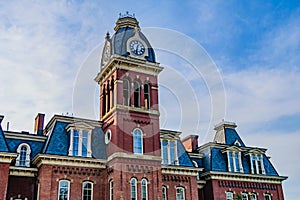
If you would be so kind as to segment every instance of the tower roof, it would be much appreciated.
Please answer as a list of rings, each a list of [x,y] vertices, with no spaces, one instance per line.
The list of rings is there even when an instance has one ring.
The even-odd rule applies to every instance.
[[[106,40],[103,51],[102,56],[101,65],[103,68],[110,59],[112,55],[117,55],[128,56],[142,60],[145,60],[151,62],[156,62],[155,58],[155,54],[153,49],[147,38],[145,36],[141,31],[139,24],[134,14],[130,14],[127,12],[124,14],[120,14],[118,19],[114,28],[115,33],[110,37],[109,34],[106,36]],[[139,44],[142,51],[136,53],[137,49],[136,44]]]

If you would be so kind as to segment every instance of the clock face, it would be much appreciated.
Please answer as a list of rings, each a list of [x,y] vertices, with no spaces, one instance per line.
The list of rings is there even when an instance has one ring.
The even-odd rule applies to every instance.
[[[131,52],[132,52],[137,55],[139,56],[143,55],[145,51],[145,47],[144,46],[141,42],[137,40],[134,40],[130,42],[130,48]]]

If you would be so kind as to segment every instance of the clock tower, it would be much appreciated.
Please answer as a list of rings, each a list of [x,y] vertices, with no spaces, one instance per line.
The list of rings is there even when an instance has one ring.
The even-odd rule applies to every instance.
[[[158,95],[158,74],[164,69],[156,62],[154,51],[146,37],[141,31],[139,24],[135,17],[127,12],[124,16],[121,13],[114,29],[115,33],[111,36],[107,33],[101,59],[101,68],[99,73],[95,79],[100,86],[100,119],[103,123],[102,127],[105,137],[105,142],[107,155],[108,175],[107,190],[109,195],[106,199],[113,196],[113,199],[162,199],[161,189],[162,185],[161,174],[161,155],[159,118]]]

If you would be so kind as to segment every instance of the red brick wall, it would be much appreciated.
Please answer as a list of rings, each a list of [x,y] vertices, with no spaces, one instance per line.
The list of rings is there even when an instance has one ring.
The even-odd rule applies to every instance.
[[[250,182],[242,181],[238,181],[216,180],[209,180],[206,184],[203,191],[205,195],[205,200],[211,200],[209,199],[219,200],[224,199],[226,198],[225,193],[226,191],[230,191],[234,192],[234,196],[238,195],[237,194],[241,195],[242,192],[251,193],[253,192],[257,194],[258,200],[264,200],[264,194],[268,193],[272,195],[272,200],[282,200],[284,199],[282,191],[282,187],[281,184],[267,183]]]
[[[106,170],[103,169],[67,166],[61,166],[43,165],[40,169],[39,181],[40,185],[40,192],[39,190],[40,199],[42,200],[44,199],[57,200],[58,194],[59,180],[66,180],[70,181],[70,199],[75,200],[82,200],[82,184],[85,180],[93,183],[93,199],[101,199],[105,194],[105,185],[107,181],[107,175]]]
[[[0,175],[1,179],[0,190],[0,199],[6,199],[6,194],[8,183],[9,171],[10,163],[0,163]]]
[[[167,198],[170,199],[176,199],[176,187],[181,187],[185,188],[185,199],[188,200],[194,200],[198,199],[198,190],[196,177],[192,176],[179,175],[167,174],[163,174],[162,179],[163,183],[161,184],[166,187],[167,187]]]
[[[161,179],[161,172],[160,165],[161,167],[160,161],[142,160],[121,158],[117,158],[108,163],[108,173],[109,175],[107,181],[107,200],[109,200],[109,188],[108,184],[110,180],[113,180],[114,186],[114,199],[119,199],[123,196],[124,200],[130,199],[130,180],[135,177],[137,181],[137,195],[138,199],[141,199],[141,182],[144,177],[148,182],[147,188],[148,190],[148,199],[150,200],[155,199],[162,198],[161,191],[162,184]]]
[[[37,193],[36,186],[36,178],[34,177],[29,177],[15,176],[11,176],[9,177],[7,193],[7,198],[16,197],[19,195],[23,198],[25,198],[25,196],[28,200],[32,200],[36,199],[36,191]]]

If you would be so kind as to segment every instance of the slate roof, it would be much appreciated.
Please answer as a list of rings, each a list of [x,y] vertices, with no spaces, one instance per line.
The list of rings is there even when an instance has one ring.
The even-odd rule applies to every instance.
[[[198,148],[199,153],[203,154],[203,159],[197,159],[191,158],[201,165],[198,165],[204,168],[203,172],[211,171],[220,172],[228,172],[227,154],[221,151],[230,148],[236,148],[241,150],[242,154],[241,160],[243,166],[244,174],[251,174],[251,165],[249,155],[247,155],[247,152],[256,151],[261,152],[263,156],[263,161],[266,174],[264,175],[273,176],[279,176],[279,175],[268,157],[265,155],[266,149],[262,148],[252,147],[247,147],[235,129],[236,125],[232,123],[223,122],[215,127],[216,132],[214,142],[207,143],[203,145]]]

